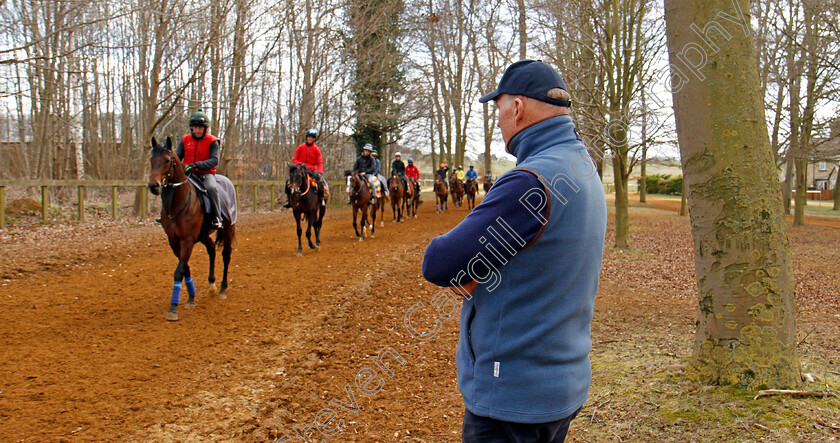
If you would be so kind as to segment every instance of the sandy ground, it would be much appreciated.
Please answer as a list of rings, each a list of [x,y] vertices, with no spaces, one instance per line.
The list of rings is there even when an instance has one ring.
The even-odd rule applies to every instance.
[[[18,240],[4,245],[0,264],[0,433],[1,441],[264,441],[304,434],[323,437],[314,427],[340,426],[328,441],[459,441],[463,405],[456,386],[454,357],[457,340],[457,317],[441,320],[438,332],[427,341],[410,336],[403,322],[407,311],[417,303],[429,304],[438,290],[420,276],[421,253],[431,239],[456,225],[467,213],[465,206],[438,216],[428,196],[418,219],[377,227],[377,237],[360,243],[354,236],[348,210],[328,211],[320,253],[304,249],[304,257],[297,259],[293,222],[289,213],[243,214],[238,225],[238,244],[233,256],[229,297],[221,301],[206,294],[206,283],[200,283],[196,310],[180,309],[181,321],[164,322],[176,262],[159,227],[147,223],[47,241]],[[713,436],[741,441],[764,431],[727,424],[686,422],[665,413],[671,402],[688,405],[698,397],[677,380],[691,349],[695,314],[693,252],[687,219],[658,209],[632,208],[631,241],[636,249],[625,253],[607,248],[593,327],[593,388],[584,414],[572,424],[571,441],[692,441],[701,429],[733,429],[732,433]],[[809,225],[791,230],[796,271],[803,364],[837,370],[840,303],[835,292],[840,277],[825,268],[837,264],[840,245],[835,229]],[[769,440],[823,441],[832,429],[814,430],[806,423],[807,430],[770,436]],[[207,255],[197,251],[190,265],[198,283],[206,279]],[[412,320],[417,329],[432,330],[436,317],[421,314]],[[354,384],[372,374],[378,372],[368,395],[361,395]],[[837,419],[835,409],[809,418]],[[637,398],[652,389],[663,394]]]

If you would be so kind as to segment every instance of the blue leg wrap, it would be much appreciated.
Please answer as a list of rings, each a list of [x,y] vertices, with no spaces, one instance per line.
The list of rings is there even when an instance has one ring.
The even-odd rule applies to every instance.
[[[176,305],[178,305],[180,300],[181,284],[180,280],[179,282],[175,282],[173,286],[173,290],[171,300],[171,304]]]
[[[187,289],[188,294],[190,298],[194,297],[196,293],[196,290],[193,278],[189,276],[185,278],[184,282],[186,283]]]

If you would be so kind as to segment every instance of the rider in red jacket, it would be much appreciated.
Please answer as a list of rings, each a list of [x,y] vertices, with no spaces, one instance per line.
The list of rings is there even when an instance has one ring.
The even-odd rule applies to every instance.
[[[413,158],[409,157],[408,164],[405,169],[405,174],[407,178],[412,179],[418,196],[420,192],[420,187],[419,183],[420,175],[419,170],[414,164]]]
[[[318,134],[315,129],[309,129],[306,134],[305,143],[300,144],[295,151],[292,162],[294,164],[300,164],[305,166],[309,175],[315,179],[320,183],[318,193],[322,206],[325,206],[325,198],[329,193],[328,185],[323,178],[323,158],[320,148],[315,144]],[[287,197],[290,197],[290,190],[288,185],[285,190]],[[285,206],[286,208],[290,208],[290,198]]]

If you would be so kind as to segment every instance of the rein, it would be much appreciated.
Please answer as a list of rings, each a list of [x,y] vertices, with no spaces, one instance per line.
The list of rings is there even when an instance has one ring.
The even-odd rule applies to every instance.
[[[309,176],[305,171],[303,174],[306,184],[306,191],[300,194],[301,197],[305,196],[310,190],[311,186],[311,180]],[[287,184],[288,189],[289,188],[293,187],[291,182]]]

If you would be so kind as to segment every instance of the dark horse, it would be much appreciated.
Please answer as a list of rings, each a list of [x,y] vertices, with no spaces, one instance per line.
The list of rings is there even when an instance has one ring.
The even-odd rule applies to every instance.
[[[151,193],[161,196],[162,203],[161,216],[161,224],[168,237],[170,246],[174,254],[180,259],[174,274],[174,286],[169,310],[166,316],[167,320],[173,321],[178,319],[177,308],[180,299],[181,281],[185,280],[189,297],[186,308],[194,308],[195,288],[188,263],[195,243],[200,242],[205,246],[209,256],[209,276],[210,292],[215,293],[216,289],[214,272],[216,248],[223,243],[222,257],[224,265],[223,278],[218,298],[226,298],[228,271],[232,248],[235,238],[235,225],[228,219],[223,220],[223,228],[218,232],[214,243],[210,236],[213,230],[211,217],[205,215],[198,193],[185,174],[180,159],[172,150],[172,140],[168,136],[165,144],[158,145],[156,139],[152,139],[151,169],[148,187]]]
[[[395,170],[391,175],[388,181],[388,185],[393,213],[393,220],[397,222],[401,222],[403,218],[404,195],[406,190],[401,177]]]
[[[413,178],[406,178],[407,185],[404,196],[404,204],[406,212],[406,218],[416,218],[417,214],[417,209],[419,205],[419,200],[420,196],[415,184],[416,183]]]
[[[353,226],[356,234],[360,242],[364,240],[365,229],[367,228],[368,216],[368,212],[370,212],[371,221],[370,226],[371,234],[371,238],[374,238],[376,212],[380,204],[378,200],[372,203],[371,200],[371,190],[365,180],[355,171],[348,175],[347,180],[347,184],[349,191],[353,215]],[[361,234],[357,226],[357,214],[361,209]]]
[[[468,204],[468,209],[471,210],[475,207],[475,198],[478,191],[478,186],[476,180],[468,178],[465,184],[465,192]]]
[[[462,204],[462,200],[464,193],[463,183],[457,177],[453,176],[450,180],[449,184],[450,190],[451,196],[452,194],[453,205],[457,205],[459,208]]]
[[[320,185],[306,173],[305,166],[293,164],[289,166],[289,181],[287,185],[290,189],[290,203],[297,227],[298,247],[296,255],[302,257],[301,230],[301,215],[305,216],[307,221],[306,236],[310,249],[320,250],[320,232],[326,207],[321,205],[316,187]],[[315,230],[316,243],[312,244],[311,231],[314,226]]]
[[[485,178],[484,182],[483,183],[483,189],[486,195],[487,193],[491,188],[494,182],[493,180],[489,178]]]
[[[436,197],[436,213],[444,211],[444,206],[447,211],[448,209],[448,196],[447,192],[446,187],[443,180],[439,176],[435,176],[434,189]]]

